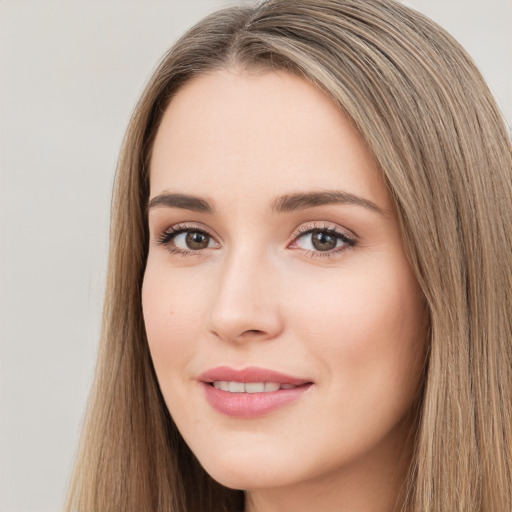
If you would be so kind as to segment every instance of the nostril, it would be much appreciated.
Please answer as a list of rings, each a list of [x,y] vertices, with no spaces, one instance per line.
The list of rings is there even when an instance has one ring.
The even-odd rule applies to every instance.
[[[248,330],[242,333],[242,336],[247,335],[259,335],[263,333],[264,332],[260,330],[250,329],[252,330]]]

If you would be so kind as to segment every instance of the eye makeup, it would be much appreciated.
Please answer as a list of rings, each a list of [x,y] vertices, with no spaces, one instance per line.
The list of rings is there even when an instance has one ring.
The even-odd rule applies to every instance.
[[[219,248],[220,244],[215,239],[208,231],[201,227],[195,225],[179,224],[168,228],[160,234],[157,240],[157,245],[165,247],[171,254],[176,254],[182,256],[195,256],[200,255],[205,249]]]
[[[339,228],[325,223],[314,222],[299,227],[293,236],[293,241],[287,247],[293,249],[303,250],[312,257],[333,257],[348,249],[355,247],[358,244],[355,238]]]
[[[338,227],[322,222],[313,222],[302,225],[293,233],[291,242],[287,245],[287,249],[303,251],[309,257],[331,257],[339,255],[340,253],[356,246],[357,242],[354,236],[350,235]],[[204,255],[204,250],[218,249],[222,246],[211,233],[204,227],[192,224],[179,224],[169,227],[158,236],[157,245],[165,247],[170,253],[182,256],[197,256]]]

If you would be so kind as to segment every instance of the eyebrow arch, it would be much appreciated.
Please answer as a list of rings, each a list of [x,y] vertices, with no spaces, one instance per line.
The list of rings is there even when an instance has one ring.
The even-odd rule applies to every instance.
[[[176,193],[163,193],[152,198],[148,203],[147,210],[161,206],[184,209],[198,212],[209,213],[213,213],[213,209],[208,201],[195,196]]]
[[[369,200],[351,193],[343,191],[320,191],[322,192],[298,193],[285,195],[277,197],[272,204],[272,209],[277,212],[282,213],[296,210],[300,210],[320,206],[334,204],[344,204],[360,206],[384,216],[389,214],[373,202]]]

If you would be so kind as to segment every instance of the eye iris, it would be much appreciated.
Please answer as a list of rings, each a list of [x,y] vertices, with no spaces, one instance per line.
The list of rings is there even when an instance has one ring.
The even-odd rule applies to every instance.
[[[196,250],[204,249],[208,247],[210,238],[207,234],[199,232],[189,232],[186,236],[186,244],[189,249]]]
[[[319,251],[328,251],[336,248],[337,242],[337,238],[334,236],[329,234],[323,231],[316,230],[312,232],[312,244],[315,249]]]

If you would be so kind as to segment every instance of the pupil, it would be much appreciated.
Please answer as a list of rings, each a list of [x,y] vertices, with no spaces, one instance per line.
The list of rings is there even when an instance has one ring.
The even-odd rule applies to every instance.
[[[204,233],[196,232],[189,232],[186,237],[186,242],[187,246],[191,249],[196,250],[207,248],[209,241],[209,235]]]
[[[312,242],[314,247],[319,251],[326,251],[334,249],[336,247],[337,239],[333,236],[325,232],[321,231],[314,231],[312,235]]]

